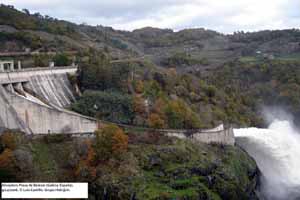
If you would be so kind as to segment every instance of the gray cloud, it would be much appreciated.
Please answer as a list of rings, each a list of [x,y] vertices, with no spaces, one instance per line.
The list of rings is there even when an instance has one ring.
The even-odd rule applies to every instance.
[[[98,1],[94,0],[87,1],[81,0],[45,0],[43,1],[37,0],[2,0],[2,3],[13,5],[20,9],[26,8],[34,12],[39,12],[46,15],[79,23],[85,22],[89,24],[96,25],[100,24],[113,27],[119,29],[131,30],[147,26],[153,26],[163,28],[172,28],[176,30],[186,28],[203,27],[216,30],[222,32],[232,32],[237,30],[256,31],[254,30],[269,29],[298,28],[300,23],[300,11],[299,13],[300,4],[299,0],[242,0],[178,0],[118,0],[102,0]]]

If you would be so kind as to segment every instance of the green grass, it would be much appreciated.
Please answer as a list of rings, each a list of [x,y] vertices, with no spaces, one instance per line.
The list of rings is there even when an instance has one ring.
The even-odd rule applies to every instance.
[[[33,158],[35,164],[40,170],[42,172],[42,176],[39,178],[49,181],[57,178],[55,176],[57,170],[56,163],[57,162],[55,162],[50,149],[49,150],[49,145],[46,145],[37,141],[36,140],[33,144],[32,142]]]

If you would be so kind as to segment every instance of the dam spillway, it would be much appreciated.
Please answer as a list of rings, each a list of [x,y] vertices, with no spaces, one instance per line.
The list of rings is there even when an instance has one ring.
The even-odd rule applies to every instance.
[[[63,109],[75,101],[73,89],[68,78],[68,74],[75,74],[78,68],[74,66],[69,67],[61,67],[39,68],[4,71],[0,72],[0,127],[20,130],[28,134],[70,133],[92,133],[97,129],[98,123],[95,119],[80,115],[80,114]]]
[[[59,67],[55,68],[45,68],[27,69],[9,72],[4,72],[0,73],[0,83],[5,87],[18,86],[18,84],[24,88],[33,92],[40,97],[45,99],[50,102],[60,107],[65,107],[69,105],[76,100],[73,94],[71,85],[68,79],[68,74],[75,74],[77,70],[77,67]]]

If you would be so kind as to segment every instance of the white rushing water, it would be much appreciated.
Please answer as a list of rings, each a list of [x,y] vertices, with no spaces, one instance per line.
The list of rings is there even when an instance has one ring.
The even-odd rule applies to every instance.
[[[242,129],[235,129],[234,133],[238,144],[243,148],[255,159],[262,174],[261,183],[261,192],[264,197],[269,200],[291,200],[300,199],[300,133],[287,121],[281,121],[275,120],[269,127],[268,129],[248,128]]]

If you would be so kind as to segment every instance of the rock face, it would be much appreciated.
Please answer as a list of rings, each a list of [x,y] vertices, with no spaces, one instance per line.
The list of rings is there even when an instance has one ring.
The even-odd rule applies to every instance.
[[[139,181],[144,190],[138,190],[136,194],[137,199],[228,199],[240,199],[258,199],[255,192],[258,182],[258,177],[259,171],[254,160],[243,151],[237,147],[230,147],[210,146],[202,144],[194,144],[178,140],[171,145],[165,146],[158,146],[152,145],[134,148],[134,154],[138,159],[141,170],[142,177]]]
[[[211,146],[203,144],[198,145],[178,140],[168,145],[136,145],[130,148],[131,161],[124,161],[120,166],[113,170],[109,170],[105,167],[100,168],[102,175],[98,177],[98,181],[95,187],[97,192],[92,195],[101,196],[107,195],[111,199],[137,199],[166,199],[211,200],[218,200],[222,199],[235,200],[257,200],[256,189],[258,182],[258,177],[259,171],[253,159],[243,151],[237,147],[229,147]],[[123,171],[123,176],[118,172]],[[131,173],[127,172],[130,168]]]

